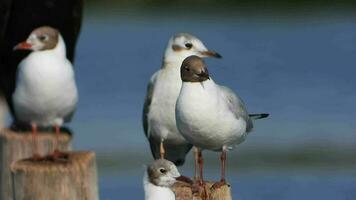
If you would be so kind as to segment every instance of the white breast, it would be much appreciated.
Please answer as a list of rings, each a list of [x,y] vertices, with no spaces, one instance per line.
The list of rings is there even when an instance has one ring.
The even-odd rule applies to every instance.
[[[157,186],[153,184],[148,181],[147,174],[145,174],[143,181],[144,190],[145,194],[145,200],[175,200],[175,195],[173,191],[170,188]]]
[[[177,63],[174,63],[161,70],[158,75],[154,86],[154,90],[152,100],[149,111],[148,118],[152,132],[152,136],[159,139],[164,138],[167,142],[174,141],[174,143],[185,143],[184,138],[180,135],[178,130],[176,126],[175,113],[175,105],[181,88],[180,69]]]
[[[207,80],[202,83],[183,83],[181,91],[177,101],[176,110],[176,117],[178,129],[187,141],[200,148],[220,151],[224,145],[231,148],[242,142],[245,139],[246,123],[243,119],[237,119],[233,113],[229,109],[227,103],[223,97],[221,92],[215,83],[211,80]]]
[[[64,57],[59,56],[50,51],[45,51],[41,52],[33,52],[20,63],[15,91],[13,97],[15,112],[18,119],[25,122],[34,122],[40,125],[61,125],[63,122],[65,117],[73,111],[77,102],[77,90],[74,78],[74,73],[70,62]]]

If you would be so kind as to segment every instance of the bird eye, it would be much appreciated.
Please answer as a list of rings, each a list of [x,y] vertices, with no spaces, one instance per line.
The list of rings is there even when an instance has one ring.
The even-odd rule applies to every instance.
[[[191,43],[186,43],[185,46],[186,48],[191,49],[193,46],[193,44]]]
[[[191,71],[190,70],[188,66],[186,66],[183,68],[187,71]]]
[[[166,169],[162,168],[160,168],[159,171],[163,174],[164,174],[168,171]]]
[[[45,35],[39,35],[38,38],[40,41],[43,41],[47,39],[47,36]]]

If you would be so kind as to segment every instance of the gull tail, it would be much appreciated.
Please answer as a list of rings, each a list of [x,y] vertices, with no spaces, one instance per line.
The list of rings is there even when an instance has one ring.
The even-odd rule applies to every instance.
[[[260,114],[249,114],[249,117],[254,120],[256,120],[266,118],[270,115],[266,113],[262,113]]]

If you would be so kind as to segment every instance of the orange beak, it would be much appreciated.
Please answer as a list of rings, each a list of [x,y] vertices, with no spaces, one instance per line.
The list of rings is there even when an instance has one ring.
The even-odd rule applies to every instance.
[[[218,53],[214,51],[204,51],[199,53],[201,53],[201,54],[205,56],[218,58],[222,58],[222,56]]]
[[[13,50],[28,50],[32,48],[32,44],[29,43],[25,41],[23,42],[22,42],[16,45]]]

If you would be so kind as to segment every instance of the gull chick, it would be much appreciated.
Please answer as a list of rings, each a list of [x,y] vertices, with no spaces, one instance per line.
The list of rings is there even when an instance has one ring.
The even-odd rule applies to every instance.
[[[173,162],[178,166],[183,165],[184,164],[186,155],[192,147],[180,134],[176,126],[175,113],[175,105],[182,83],[180,77],[180,67],[183,60],[187,57],[193,55],[204,57],[213,57],[220,58],[221,56],[217,53],[213,51],[209,51],[201,41],[196,37],[192,35],[183,33],[174,36],[170,39],[164,54],[163,63],[161,69],[154,73],[149,82],[143,110],[143,125],[145,134],[149,141],[152,154],[155,159],[161,158],[165,158]]]
[[[16,118],[21,123],[30,124],[32,128],[32,133],[36,140],[37,130],[37,126],[45,127],[54,126],[57,136],[57,142],[56,140],[54,155],[59,157],[58,144],[58,135],[60,132],[60,128],[64,122],[69,122],[76,107],[78,96],[72,65],[66,57],[65,43],[59,31],[51,27],[43,26],[32,31],[26,41],[20,43],[14,47],[14,50],[29,50],[32,52],[20,62],[18,69],[18,75],[15,90],[13,94],[13,101]],[[34,144],[34,157],[39,157],[35,139]]]
[[[176,178],[180,176],[176,166],[170,161],[162,159],[156,160],[147,167],[143,180],[143,184],[145,195],[145,200],[175,200],[175,193],[169,188],[176,182]]]
[[[225,168],[226,154],[227,150],[232,149],[245,140],[248,133],[252,130],[253,126],[252,119],[264,118],[269,114],[263,114],[249,115],[242,100],[229,88],[216,84],[209,75],[205,62],[199,56],[190,56],[185,59],[181,66],[181,80],[183,81],[179,96],[176,105],[176,114],[177,126],[180,132],[187,141],[199,149],[195,155],[196,161],[200,168],[200,176],[198,180],[202,181],[202,161],[201,150],[205,149],[222,152],[221,157],[221,181],[213,186],[219,186],[225,184]]]

